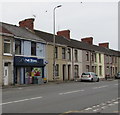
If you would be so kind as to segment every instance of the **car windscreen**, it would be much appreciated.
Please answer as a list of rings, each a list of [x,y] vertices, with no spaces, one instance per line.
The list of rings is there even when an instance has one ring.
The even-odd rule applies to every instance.
[[[87,73],[82,73],[82,75],[90,75],[90,73],[89,73],[85,72]]]

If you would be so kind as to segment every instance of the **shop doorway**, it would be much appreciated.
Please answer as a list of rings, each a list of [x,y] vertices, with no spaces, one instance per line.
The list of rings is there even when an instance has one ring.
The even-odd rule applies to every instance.
[[[8,66],[4,66],[4,76],[3,81],[3,85],[8,85]]]

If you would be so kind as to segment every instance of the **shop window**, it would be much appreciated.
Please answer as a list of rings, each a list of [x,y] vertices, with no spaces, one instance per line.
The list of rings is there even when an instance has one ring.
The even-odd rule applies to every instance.
[[[35,42],[31,42],[31,55],[37,56],[36,55],[36,43]]]
[[[74,76],[75,78],[79,78],[79,76],[78,69],[79,71],[78,65],[75,65],[74,68]]]
[[[55,76],[59,76],[59,64],[56,64],[55,69]]]
[[[15,54],[21,55],[19,54],[21,54],[21,41],[19,40],[15,40]]]
[[[11,54],[11,40],[7,39],[4,39],[4,54]]]
[[[65,59],[66,58],[65,53],[65,48],[62,48],[62,59]]]

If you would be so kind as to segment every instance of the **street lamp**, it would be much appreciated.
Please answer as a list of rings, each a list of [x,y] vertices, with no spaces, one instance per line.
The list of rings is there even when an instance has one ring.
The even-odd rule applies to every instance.
[[[55,59],[55,10],[63,5],[60,5],[56,6],[53,10],[53,81],[55,78],[55,66],[56,68]]]

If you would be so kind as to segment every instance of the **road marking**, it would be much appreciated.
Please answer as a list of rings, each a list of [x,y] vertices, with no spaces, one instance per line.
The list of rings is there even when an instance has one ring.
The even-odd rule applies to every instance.
[[[75,90],[77,91],[72,91],[63,93],[59,93],[59,95],[62,95],[74,93],[83,91],[85,90]]]
[[[20,88],[17,89],[24,89],[20,87]]]
[[[94,109],[96,110],[92,110],[95,112],[99,110],[100,109]]]
[[[114,102],[114,104],[118,104],[118,102]]]
[[[2,103],[0,103],[0,105],[4,105],[9,104],[22,102],[32,100],[43,98],[44,97],[35,97],[33,98],[25,99],[14,101]]]
[[[93,108],[87,108],[83,110],[87,111],[91,109]]]
[[[94,87],[91,89],[96,89],[108,87],[108,85],[104,85],[106,86]]]

